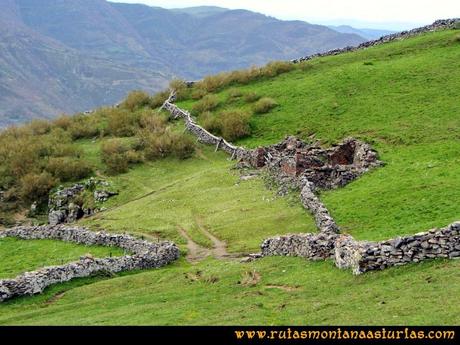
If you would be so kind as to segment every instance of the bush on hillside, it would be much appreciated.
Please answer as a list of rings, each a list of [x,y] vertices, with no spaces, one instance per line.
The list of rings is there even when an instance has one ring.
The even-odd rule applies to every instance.
[[[83,160],[69,157],[58,157],[56,158],[50,158],[46,167],[46,171],[50,173],[54,177],[58,179],[62,182],[75,181],[88,177],[93,171],[92,167],[88,163]]]
[[[49,192],[54,188],[57,183],[57,181],[50,173],[46,172],[40,173],[30,173],[24,176],[20,179],[19,188],[19,194],[21,198],[24,202],[30,203],[36,201],[40,203],[47,202]]]
[[[108,125],[106,130],[108,134],[117,137],[129,137],[134,135],[139,125],[140,118],[141,116],[140,112],[136,111],[129,110],[125,108],[106,108],[100,111],[104,113],[102,114],[107,120]]]
[[[119,139],[112,139],[103,143],[101,149],[101,155],[102,161],[107,167],[107,173],[114,175],[117,174],[123,173],[128,171],[129,165],[131,162],[127,159],[133,153],[128,153],[132,149],[125,143]]]
[[[72,123],[68,130],[71,135],[73,140],[83,139],[86,138],[90,139],[94,138],[98,136],[102,133],[102,125],[99,116],[96,114],[84,115],[86,114],[77,114],[72,119]]]
[[[278,104],[275,100],[265,97],[258,101],[254,104],[253,109],[256,114],[263,114],[267,113],[279,105]]]
[[[204,112],[204,113],[200,115],[199,119],[202,126],[208,131],[215,134],[216,135],[221,135],[221,124],[219,118],[212,113],[210,112]]]
[[[250,103],[252,103],[258,101],[261,97],[261,96],[254,92],[247,93],[244,97],[245,102]]]
[[[236,83],[245,85],[261,77],[262,73],[262,72],[261,68],[254,66],[253,66],[248,69],[234,71],[229,73],[228,82],[231,83]]]
[[[216,91],[220,89],[224,86],[228,85],[228,78],[229,74],[224,72],[225,73],[220,73],[215,75],[207,76],[202,80],[197,83],[196,86],[198,89],[202,89],[206,91],[207,93],[211,93]]]
[[[52,122],[54,126],[62,129],[66,131],[71,127],[73,121],[72,117],[65,115],[61,115]]]
[[[206,96],[201,99],[201,100],[194,104],[192,108],[192,112],[195,114],[200,114],[207,111],[211,111],[217,108],[218,107],[220,102],[218,96],[214,95],[206,95]]]
[[[206,96],[208,93],[203,89],[196,88],[192,90],[191,94],[191,98],[194,100],[199,100]]]
[[[177,79],[175,79],[170,82],[169,87],[171,90],[175,90],[176,92],[176,96],[178,101],[185,99],[189,94],[189,89],[187,86],[186,82],[183,80]]]
[[[136,90],[129,93],[125,100],[121,103],[121,107],[127,109],[132,112],[134,111],[150,105],[151,101],[149,94],[145,92],[140,90]]]
[[[169,97],[170,93],[169,89],[164,91],[160,92],[152,96],[150,102],[150,106],[153,108],[160,108]]]
[[[52,125],[50,121],[44,120],[32,120],[32,121],[27,124],[26,123],[26,128],[30,129],[32,135],[43,135],[48,133],[51,131]]]
[[[218,118],[219,128],[222,135],[226,140],[233,141],[246,136],[250,135],[251,129],[249,123],[251,116],[249,113],[243,111],[235,110],[230,111],[226,111],[219,114]]]
[[[144,155],[147,160],[154,160],[167,157],[168,156],[174,156],[180,159],[185,159],[190,157],[193,153],[195,148],[194,141],[187,135],[174,132],[167,128],[162,133],[145,130],[141,130],[138,135],[140,139],[140,147],[142,148]]]
[[[167,125],[167,119],[160,113],[156,111],[146,111],[141,114],[140,121],[140,127],[147,130],[151,132],[160,132],[164,131]]]
[[[243,96],[243,92],[240,89],[236,88],[231,88],[228,92],[228,101],[231,102],[235,101],[242,97]]]
[[[261,75],[265,77],[275,77],[281,74],[289,72],[295,69],[295,65],[293,63],[285,61],[274,61],[269,63],[261,69]]]

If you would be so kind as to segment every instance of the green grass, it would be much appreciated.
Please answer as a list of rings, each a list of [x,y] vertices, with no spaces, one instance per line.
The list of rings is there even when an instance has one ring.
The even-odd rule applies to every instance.
[[[459,32],[450,30],[425,35],[348,54],[317,59],[307,62],[303,69],[298,69],[268,81],[255,82],[238,88],[244,93],[256,92],[264,97],[273,98],[280,105],[265,116],[252,116],[253,135],[237,143],[250,147],[275,143],[281,140],[287,135],[297,135],[305,139],[313,134],[326,145],[351,136],[367,141],[376,148],[387,165],[358,180],[345,188],[323,194],[322,198],[343,229],[360,239],[376,240],[428,230],[433,227],[440,227],[460,218],[460,209],[455,201],[460,197],[460,67],[460,44],[452,39]],[[221,107],[216,111],[238,109],[250,110],[251,106],[243,101],[226,103],[227,89],[216,95],[222,100]],[[194,102],[186,101],[179,105],[189,109]]]
[[[86,246],[51,240],[34,240],[28,241],[11,238],[0,239],[0,279],[13,278],[22,273],[32,271],[45,266],[63,265],[72,261],[77,261],[81,255],[90,254],[95,257],[101,258],[111,256],[118,256],[123,254],[122,249],[94,246]]]
[[[49,289],[44,295],[11,301],[0,305],[0,324],[29,325],[253,325],[348,325],[352,324],[389,325],[454,325],[459,323],[458,303],[451,299],[460,293],[460,261],[436,261],[396,268],[355,277],[348,272],[335,269],[330,262],[307,262],[299,258],[277,258],[268,258],[249,264],[211,260],[192,266],[182,261],[166,268],[122,276],[108,280],[87,280]],[[254,286],[244,286],[238,283],[247,271],[257,271],[262,279]]]
[[[286,135],[297,135],[305,139],[313,134],[326,145],[353,136],[371,143],[379,152],[386,166],[375,170],[342,189],[322,193],[321,197],[343,229],[360,239],[378,240],[444,226],[460,218],[460,103],[460,45],[454,39],[456,31],[443,31],[343,55],[312,60],[298,69],[275,78],[240,86],[234,85],[217,93],[220,103],[216,111],[241,109],[251,111],[253,104],[245,102],[243,97],[227,102],[229,92],[236,87],[243,93],[255,92],[262,97],[271,97],[280,105],[267,114],[252,117],[251,124],[253,134],[237,143],[249,147],[277,143]],[[183,259],[163,269],[121,274],[111,279],[100,277],[82,279],[50,287],[43,295],[16,299],[0,305],[0,324],[57,325],[287,325],[349,324],[426,325],[452,325],[460,323],[459,303],[451,297],[460,294],[460,260],[437,260],[353,276],[350,271],[337,270],[331,262],[309,262],[299,258],[273,257],[247,264],[211,259],[192,265]],[[101,227],[118,232],[126,231],[152,239],[159,237],[176,241],[185,253],[185,240],[179,234],[179,227],[185,228],[195,242],[207,247],[213,245],[200,229],[204,227],[218,238],[227,242],[230,252],[255,252],[263,238],[279,234],[316,231],[311,217],[301,208],[297,194],[283,199],[265,187],[260,178],[242,182],[224,154],[202,146],[192,159],[181,161],[171,158],[136,166],[125,174],[109,178],[121,194],[107,202],[108,211],[81,222],[96,229]],[[25,256],[33,269],[41,263],[49,248],[42,242],[33,249],[25,247],[12,253],[9,262],[20,262]],[[79,141],[86,157],[102,170],[98,148],[101,142]],[[244,273],[257,271],[262,279],[253,287],[240,284]],[[178,105],[190,110],[195,102],[183,101]],[[56,256],[58,261],[68,257],[66,251]]]
[[[310,215],[302,208],[299,202],[292,203],[288,198],[278,197],[274,191],[266,189],[261,177],[245,181],[240,180],[238,171],[232,169],[236,163],[228,160],[224,153],[214,153],[214,148],[202,147],[194,158],[183,161],[171,158],[136,167],[127,174],[111,178],[113,186],[122,193],[106,205],[109,210],[83,222],[93,228],[100,227],[119,232],[123,231],[172,240],[180,244],[187,243],[178,230],[182,228],[189,232],[194,241],[208,248],[212,244],[199,230],[203,227],[220,239],[227,242],[229,251],[247,253],[258,250],[263,239],[279,234],[317,231]]]

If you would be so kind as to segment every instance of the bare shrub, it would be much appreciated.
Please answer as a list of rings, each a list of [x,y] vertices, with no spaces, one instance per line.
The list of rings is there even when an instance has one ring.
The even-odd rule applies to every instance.
[[[193,105],[192,110],[193,114],[198,114],[202,113],[206,111],[211,111],[217,108],[218,107],[220,102],[218,96],[214,95],[207,95],[204,97],[199,101]]]
[[[251,133],[251,129],[249,123],[251,115],[246,112],[238,110],[232,110],[230,111],[226,111],[219,114],[220,131],[225,139],[232,141],[236,140],[243,137],[247,136]]]
[[[244,96],[244,100],[248,103],[252,103],[258,101],[261,97],[261,96],[254,92],[250,92]]]
[[[278,106],[278,103],[274,100],[270,98],[264,97],[255,103],[253,109],[256,114],[263,114],[267,113],[273,109],[274,108]]]
[[[56,158],[50,158],[46,167],[46,171],[47,171],[62,182],[72,181],[76,181],[84,178],[89,176],[92,172],[92,167],[86,162],[80,159],[69,157],[58,157]]]
[[[149,94],[143,91],[139,90],[136,90],[129,93],[125,100],[121,103],[121,107],[122,107],[131,111],[135,111],[136,110],[144,107],[150,105],[151,101]]]
[[[56,185],[57,181],[52,175],[47,172],[43,172],[41,173],[30,173],[24,176],[20,179],[19,188],[19,193],[22,200],[26,202],[31,202],[36,201],[43,202],[47,200],[49,192]]]

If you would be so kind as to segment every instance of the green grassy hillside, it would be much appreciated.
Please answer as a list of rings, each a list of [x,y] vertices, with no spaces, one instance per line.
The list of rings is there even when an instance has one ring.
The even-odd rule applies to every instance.
[[[325,144],[335,143],[350,135],[370,143],[377,149],[387,166],[365,176],[344,189],[325,193],[322,198],[342,228],[359,239],[380,240],[398,235],[409,234],[448,224],[460,218],[460,209],[454,201],[460,197],[460,101],[460,47],[459,30],[432,33],[390,44],[348,54],[318,59],[306,63],[301,68],[268,81],[255,82],[238,88],[244,94],[253,92],[273,99],[280,105],[267,114],[253,116],[251,121],[252,135],[238,143],[250,147],[278,142],[286,136],[295,134],[306,140],[312,135]],[[250,111],[252,105],[240,100],[229,102],[229,89],[217,93],[221,102],[216,112],[238,108]],[[189,109],[193,108],[193,101],[185,101],[179,105]]]
[[[182,160],[171,157],[132,166],[128,172],[108,178],[121,193],[107,203],[108,210],[81,223],[96,229],[100,227],[119,232],[125,231],[149,238],[163,237],[177,241],[184,254],[191,249],[190,240],[209,258],[189,263],[185,258],[165,268],[119,275],[108,280],[102,277],[84,279],[48,288],[44,295],[13,300],[0,305],[0,324],[78,324],[93,325],[126,324],[172,325],[235,324],[459,324],[459,302],[445,303],[460,292],[460,260],[438,260],[354,276],[350,272],[337,270],[331,262],[310,262],[297,258],[265,258],[246,265],[213,251],[217,239],[226,242],[228,255],[255,251],[263,238],[283,233],[315,231],[313,220],[301,207],[296,194],[279,198],[274,191],[266,189],[260,177],[244,181],[223,154],[198,145],[190,159]],[[238,144],[253,147],[277,142],[287,135],[295,135],[329,145],[351,135],[371,143],[379,152],[386,165],[366,175],[343,189],[322,193],[321,197],[343,230],[361,239],[378,240],[444,226],[460,218],[460,209],[456,201],[460,195],[460,47],[459,30],[433,33],[353,53],[313,60],[275,77],[263,77],[241,85],[222,86],[214,91],[217,101],[208,114],[196,114],[201,124],[243,111],[250,114],[250,135],[239,140]],[[103,137],[99,139],[71,141],[74,146],[99,175],[105,171],[100,148],[109,138]],[[264,114],[254,114],[253,103],[247,101],[249,92],[273,99],[279,105]],[[198,109],[190,95],[198,92],[199,85],[183,96],[179,106],[188,109]],[[35,255],[40,256],[47,248],[36,248]],[[24,254],[19,251],[12,254],[11,260]],[[175,130],[181,131],[181,125],[177,124]]]

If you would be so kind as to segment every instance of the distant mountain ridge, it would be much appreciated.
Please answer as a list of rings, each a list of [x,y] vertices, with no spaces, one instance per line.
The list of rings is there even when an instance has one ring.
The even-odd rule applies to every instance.
[[[206,74],[264,64],[269,61],[280,59],[287,60],[308,54],[360,43],[365,39],[355,34],[343,34],[323,26],[297,21],[282,21],[249,11],[207,7],[173,10],[134,4],[111,3],[103,0],[1,0],[0,6],[0,127],[26,121],[32,117],[51,118],[62,112],[72,113],[118,102],[132,89],[141,89],[151,92],[163,89],[171,78],[200,79]]]
[[[365,38],[369,40],[373,40],[390,34],[396,33],[396,31],[385,30],[373,29],[365,29],[367,28],[359,29],[355,28],[351,26],[347,25],[334,26],[330,25],[328,27],[338,32],[342,33],[355,34]]]

